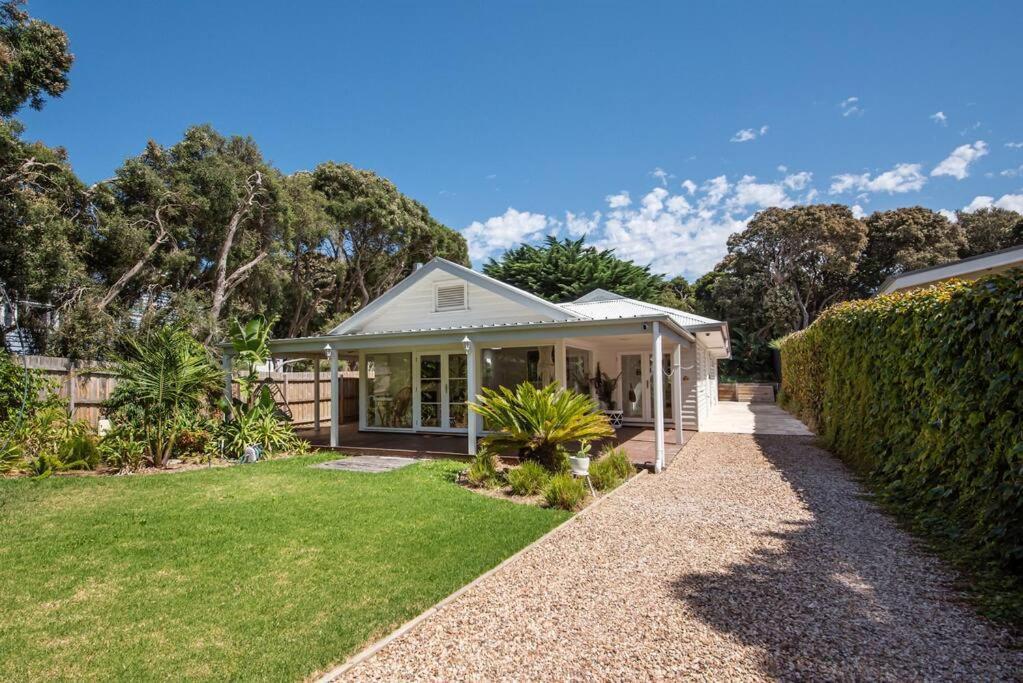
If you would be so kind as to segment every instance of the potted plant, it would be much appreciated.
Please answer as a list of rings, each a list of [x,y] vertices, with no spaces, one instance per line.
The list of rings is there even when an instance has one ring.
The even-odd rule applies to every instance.
[[[590,463],[590,458],[589,454],[591,449],[591,444],[588,442],[582,442],[577,453],[568,458],[572,474],[579,477],[583,477],[588,476],[588,472]]]
[[[614,395],[621,374],[613,378],[601,371],[599,361],[596,368],[595,375],[590,379],[590,383],[596,394],[602,410],[615,410],[615,405]]]

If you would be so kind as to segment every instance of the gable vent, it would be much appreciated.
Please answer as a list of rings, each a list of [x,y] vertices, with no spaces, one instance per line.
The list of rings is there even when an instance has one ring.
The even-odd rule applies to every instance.
[[[455,284],[451,285],[440,285],[435,288],[435,309],[437,312],[458,310],[464,310],[466,307],[466,288],[464,284]]]

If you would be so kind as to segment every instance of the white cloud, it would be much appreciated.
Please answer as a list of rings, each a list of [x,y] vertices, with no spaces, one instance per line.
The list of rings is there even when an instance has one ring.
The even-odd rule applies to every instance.
[[[730,186],[725,175],[721,175],[704,182],[700,189],[707,195],[702,203],[711,206],[718,204],[724,196],[729,192]]]
[[[801,171],[801,172],[796,173],[786,176],[782,182],[785,187],[792,190],[801,190],[808,186],[812,179],[812,172]]]
[[[937,124],[943,126],[947,126],[947,116],[941,111],[939,111],[929,116],[929,118]]]
[[[598,229],[600,224],[601,214],[599,211],[595,211],[588,217],[583,214],[577,215],[571,212],[566,212],[565,225],[568,234],[577,238],[591,233]]]
[[[859,105],[859,98],[854,96],[853,97],[849,97],[839,103],[839,107],[843,117],[847,117],[855,115],[863,115],[863,110]]]
[[[855,218],[860,219],[864,218],[866,216],[866,212],[863,209],[859,204],[854,204],[851,208],[852,213]]]
[[[994,199],[992,196],[976,196],[968,205],[964,207],[964,211],[969,212],[973,212],[980,209],[989,208],[993,205]]]
[[[622,191],[620,193],[606,196],[605,198],[610,208],[615,209],[629,206],[632,202],[628,191]]]
[[[681,187],[690,195],[694,194],[697,188],[696,184],[690,179],[686,179],[681,183]]]
[[[958,147],[932,170],[931,176],[950,176],[960,180],[969,176],[969,166],[978,159],[988,154],[988,145],[983,141],[977,141],[971,145],[967,144]]]
[[[731,142],[738,143],[751,141],[766,134],[769,128],[767,125],[763,125],[759,129],[749,128],[739,130],[730,140]]]
[[[736,183],[734,194],[728,199],[728,207],[733,210],[739,210],[752,205],[757,208],[765,208],[774,206],[785,208],[792,206],[794,202],[787,196],[783,185],[775,183],[757,183],[755,176],[745,175]]]
[[[779,165],[778,164],[777,169],[780,173],[787,173],[788,169],[789,168],[785,165]]]
[[[967,212],[972,212],[986,208],[999,208],[1023,213],[1023,194],[1005,194],[996,200],[991,196],[976,196],[963,210]]]
[[[649,174],[653,177],[657,178],[662,184],[662,185],[667,186],[668,179],[673,176],[659,167],[657,167]]]
[[[921,164],[913,164],[903,163],[897,165],[892,169],[874,177],[868,173],[860,174],[842,174],[834,176],[829,190],[830,194],[839,194],[851,191],[874,192],[886,192],[890,194],[901,193],[920,190],[926,182],[926,178],[921,172]]]
[[[546,234],[550,228],[555,227],[556,223],[543,214],[524,212],[509,207],[503,215],[489,218],[483,222],[475,221],[462,231],[469,245],[469,254],[472,261],[478,263],[502,251]]]
[[[958,218],[954,212],[950,210],[946,209],[939,209],[937,212],[948,220],[953,223],[957,222]]]
[[[1023,148],[1023,142],[1008,142],[1004,144],[1006,145],[1004,146],[1008,148],[1019,149]]]

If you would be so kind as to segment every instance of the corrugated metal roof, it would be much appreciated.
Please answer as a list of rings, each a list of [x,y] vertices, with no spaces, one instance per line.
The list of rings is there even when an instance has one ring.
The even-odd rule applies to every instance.
[[[597,290],[573,302],[565,303],[559,305],[572,313],[591,319],[599,320],[659,314],[667,315],[682,327],[687,327],[711,324],[720,324],[720,321],[667,307],[631,299],[599,290]],[[595,298],[605,294],[612,294],[607,298]]]

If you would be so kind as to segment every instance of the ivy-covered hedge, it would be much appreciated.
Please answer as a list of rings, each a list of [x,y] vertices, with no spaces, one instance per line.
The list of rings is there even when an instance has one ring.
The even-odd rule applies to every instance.
[[[971,564],[1023,576],[1023,270],[968,283],[952,282],[921,290],[842,304],[828,310],[807,329],[782,340],[782,404],[816,429],[827,447],[865,477],[888,504],[905,513],[921,529],[951,542],[957,553]]]

